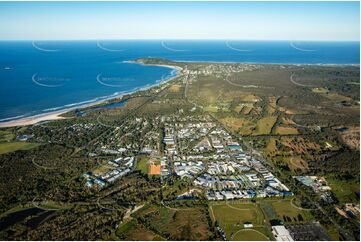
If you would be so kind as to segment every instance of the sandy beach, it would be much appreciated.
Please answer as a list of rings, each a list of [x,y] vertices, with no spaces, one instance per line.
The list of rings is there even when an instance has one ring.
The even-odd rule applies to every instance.
[[[27,117],[9,121],[0,122],[0,128],[10,127],[23,126],[32,125],[44,121],[59,120],[73,117],[62,117],[61,115],[76,109],[86,108],[104,103],[111,100],[122,98],[126,95],[129,95],[137,92],[146,90],[170,81],[176,78],[180,75],[181,68],[177,66],[163,65],[152,65],[155,66],[160,66],[170,68],[177,70],[177,75],[173,77],[150,86],[142,88],[138,90],[131,92],[122,94],[118,96],[114,96],[106,99],[82,105],[51,112],[32,116]],[[143,65],[142,63],[128,61],[131,63]]]
[[[178,71],[184,70],[181,67],[177,66],[168,65],[160,64],[147,64],[139,62],[133,61],[123,61],[124,63],[139,64],[137,65],[148,66],[157,66],[164,67],[172,69],[176,69]]]
[[[64,119],[66,118],[59,116],[62,114],[67,112],[69,112],[64,110],[55,113],[40,115],[32,116],[16,120],[9,121],[5,122],[0,122],[0,128],[7,127],[23,126],[32,125],[42,121],[55,120]]]

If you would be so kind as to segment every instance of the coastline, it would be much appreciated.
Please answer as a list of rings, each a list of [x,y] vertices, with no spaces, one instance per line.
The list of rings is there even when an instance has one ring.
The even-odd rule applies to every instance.
[[[61,115],[77,109],[82,109],[102,104],[111,100],[118,99],[122,99],[126,95],[131,95],[139,91],[144,91],[170,81],[180,76],[183,69],[182,67],[178,66],[158,64],[148,64],[131,60],[128,61],[122,61],[125,63],[136,64],[146,66],[158,66],[172,69],[176,71],[176,74],[168,79],[164,80],[162,79],[152,85],[147,85],[128,92],[126,92],[96,101],[70,107],[68,107],[54,111],[38,114],[11,120],[7,121],[0,122],[0,128],[1,128],[32,125],[44,121],[48,121],[65,119],[69,119],[74,117],[62,117]],[[177,60],[172,62],[199,63],[231,64],[270,65],[276,65],[313,66],[360,66],[360,64],[293,64],[269,63],[235,62],[225,62],[203,61],[181,61]]]
[[[76,105],[72,107],[62,109],[54,111],[43,113],[21,118],[8,121],[0,122],[0,128],[4,128],[20,126],[24,126],[33,125],[43,121],[47,121],[67,119],[73,118],[75,117],[66,117],[60,116],[69,112],[77,109],[81,109],[90,107],[105,103],[111,100],[118,99],[122,99],[126,95],[130,95],[140,91],[144,91],[160,85],[173,80],[181,75],[182,68],[178,66],[165,65],[157,64],[153,65],[149,64],[151,66],[157,66],[164,67],[172,69],[176,71],[176,75],[169,78],[165,80],[161,80],[152,85],[146,85],[148,86],[138,88],[132,91],[122,93],[118,95],[88,103],[81,105]],[[137,64],[142,65],[149,65],[133,61],[127,61],[127,63]]]
[[[127,63],[136,64],[144,66],[157,66],[164,67],[177,70],[178,71],[182,71],[180,70],[184,69],[178,66],[167,65],[159,64],[147,64],[139,62],[133,61],[123,61],[123,63]],[[181,62],[183,61],[171,61],[175,63]]]
[[[48,113],[31,116],[14,120],[10,121],[1,122],[0,124],[0,128],[13,127],[20,126],[24,126],[31,125],[44,121],[56,120],[65,119],[65,117],[61,117],[60,115],[65,113],[69,111],[59,111],[52,113]]]
[[[175,60],[172,62],[194,63],[203,64],[201,63],[210,64],[238,64],[257,65],[280,65],[299,66],[360,66],[360,63],[348,63],[342,64],[334,63],[291,63],[263,62],[250,62],[244,61],[240,62],[236,61],[199,61],[181,60]]]

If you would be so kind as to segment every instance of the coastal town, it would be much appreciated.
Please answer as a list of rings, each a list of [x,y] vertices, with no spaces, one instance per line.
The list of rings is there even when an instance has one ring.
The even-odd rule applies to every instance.
[[[146,165],[150,175],[160,176],[164,179],[174,176],[193,181],[194,186],[204,189],[204,193],[208,200],[221,200],[247,198],[282,196],[292,196],[292,192],[264,166],[260,160],[244,153],[239,140],[234,140],[230,134],[220,126],[213,122],[209,116],[199,117],[197,121],[195,117],[189,116],[181,118],[176,116],[170,117],[161,116],[155,118],[163,128],[163,140],[154,132],[149,132],[149,140],[144,142],[139,153],[148,154],[150,157]],[[83,175],[86,181],[84,186],[101,189],[136,169],[136,160],[135,156],[127,157],[121,157],[111,160],[92,171],[88,171]],[[116,155],[124,152],[128,149],[121,146],[118,150],[102,147],[102,151],[112,152]],[[147,122],[136,119],[134,123],[140,123],[142,127],[146,127]],[[161,151],[153,148],[164,146],[164,157],[160,156]],[[134,147],[129,143],[127,147]]]
[[[353,184],[345,187],[344,182],[357,181],[350,168],[338,165],[344,158],[322,163],[326,155],[334,155],[347,147],[342,140],[349,136],[355,144],[354,135],[344,134],[355,130],[339,125],[329,127],[314,118],[313,122],[297,120],[294,115],[298,106],[287,107],[277,96],[284,92],[313,96],[314,90],[299,89],[293,92],[293,83],[285,77],[281,87],[265,78],[269,73],[285,74],[283,72],[310,70],[315,67],[277,65],[273,66],[248,64],[176,63],[160,59],[137,59],[143,65],[177,66],[178,71],[176,76],[153,87],[88,107],[75,109],[65,114],[62,119],[42,122],[20,128],[9,128],[1,132],[3,141],[21,145],[29,145],[28,151],[19,150],[18,158],[28,170],[33,172],[35,181],[45,175],[47,180],[56,179],[63,189],[46,182],[48,187],[41,187],[42,193],[23,193],[30,202],[21,205],[20,212],[36,208],[39,213],[19,223],[26,225],[14,228],[10,223],[17,212],[6,215],[0,225],[6,228],[5,236],[11,236],[14,230],[24,234],[28,224],[34,223],[43,216],[50,219],[39,222],[32,238],[62,238],[68,223],[72,220],[76,227],[69,238],[78,238],[85,233],[92,238],[126,240],[139,240],[144,232],[149,239],[186,240],[192,239],[213,240],[328,240],[338,238],[351,238],[360,217],[358,201],[355,196]],[[237,76],[249,73],[265,81],[248,83]],[[339,175],[324,171],[335,167],[347,170]],[[60,224],[51,236],[46,232],[54,223]],[[9,164],[15,161],[4,163],[10,174],[17,174]],[[9,200],[16,190],[8,190]],[[334,132],[340,132],[341,138],[334,138]],[[6,160],[14,158],[5,154]],[[23,178],[14,180],[21,182]]]
[[[360,19],[360,1],[298,1],[219,1],[178,0],[174,1],[121,1],[0,1],[0,241],[360,241]]]

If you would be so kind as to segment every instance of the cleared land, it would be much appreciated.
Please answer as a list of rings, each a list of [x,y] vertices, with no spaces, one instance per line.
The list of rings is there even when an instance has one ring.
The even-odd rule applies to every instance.
[[[271,131],[273,126],[277,120],[277,117],[273,116],[268,116],[270,117],[265,117],[260,119],[257,123],[256,129],[254,133],[252,134],[257,135],[270,134]]]
[[[352,149],[359,150],[360,144],[360,128],[358,127],[351,127],[346,130],[342,132],[340,132],[340,135],[343,140],[348,147]]]
[[[175,85],[173,85],[168,89],[172,92],[179,92],[182,86],[178,84],[173,84]]]
[[[294,134],[298,134],[298,130],[296,128],[290,127],[278,126],[275,131],[276,134],[285,135]]]
[[[284,159],[286,161],[289,168],[294,171],[296,170],[307,171],[309,167],[308,168],[308,163],[300,157],[296,157],[292,156],[293,157],[288,157]]]
[[[274,114],[277,109],[277,106],[276,101],[277,101],[276,97],[272,97],[274,96],[270,97],[269,96],[267,110],[268,115],[270,115],[270,116]]]
[[[15,136],[12,132],[3,130],[4,131],[0,131],[0,142],[8,142],[12,141]]]
[[[203,208],[172,209],[164,207],[152,206],[146,206],[140,210],[135,213],[133,217],[139,218],[144,221],[144,224],[149,224],[153,231],[157,231],[157,233],[168,239],[175,240],[207,240],[211,235],[206,214],[207,211]]]
[[[319,151],[321,147],[318,143],[308,141],[303,138],[287,138],[287,137],[281,139],[281,143],[285,146],[289,148],[293,151],[299,154],[307,154],[311,151]]]
[[[233,131],[235,132],[239,131],[242,127],[248,126],[252,123],[251,122],[243,118],[228,117],[226,118],[220,120],[220,121]]]
[[[271,155],[275,154],[276,151],[277,153],[277,149],[276,142],[277,142],[275,138],[270,138],[265,149],[265,152]]]
[[[149,175],[160,175],[161,170],[161,166],[159,165],[150,164],[149,167]]]
[[[105,164],[101,165],[95,168],[92,172],[92,173],[96,175],[108,172],[109,170],[113,169],[113,166],[112,166],[108,164]]]
[[[21,142],[10,142],[6,143],[0,143],[0,154],[2,154],[12,152],[19,150],[28,150],[36,147],[40,145],[40,144],[35,143]]]
[[[148,172],[147,166],[148,158],[147,156],[138,156],[137,159],[137,164],[136,169],[141,171],[141,173],[145,174],[149,173]]]
[[[141,224],[140,224],[134,219],[124,224],[123,224],[118,228],[116,232],[116,236],[120,239],[124,240],[137,241],[143,241],[141,240],[150,241],[154,241],[159,240],[161,241],[166,240],[161,236],[148,229]]]
[[[206,107],[205,110],[205,111],[215,113],[218,111],[218,107],[213,105],[210,105]]]
[[[358,202],[359,196],[359,180],[357,177],[356,180],[342,180],[338,179],[332,175],[331,175],[327,177],[326,178],[328,184],[332,189],[332,191],[340,202],[344,204],[344,203],[353,202]]]

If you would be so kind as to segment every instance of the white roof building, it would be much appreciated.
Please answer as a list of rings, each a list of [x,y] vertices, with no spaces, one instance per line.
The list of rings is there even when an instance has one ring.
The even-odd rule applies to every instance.
[[[272,226],[272,232],[274,236],[277,241],[294,241],[289,232],[286,228],[286,227],[282,225],[278,225],[276,226]]]
[[[251,223],[244,223],[244,228],[253,228],[253,224]]]

